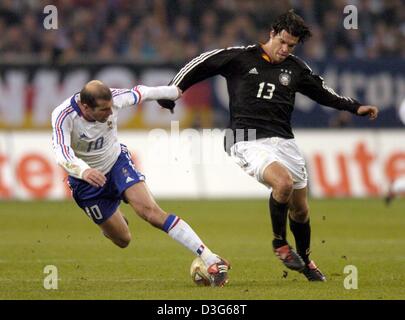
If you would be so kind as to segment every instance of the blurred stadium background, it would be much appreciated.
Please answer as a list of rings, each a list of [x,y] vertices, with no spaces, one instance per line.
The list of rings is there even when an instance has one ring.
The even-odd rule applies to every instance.
[[[36,259],[34,252],[25,252],[15,244],[27,236],[26,246],[38,237],[47,238],[46,231],[30,234],[31,221],[23,210],[44,211],[46,207],[55,208],[49,200],[66,201],[71,196],[63,181],[64,173],[56,166],[51,149],[50,115],[53,108],[81,88],[90,79],[100,79],[112,87],[132,87],[137,84],[165,85],[181,66],[199,53],[221,47],[245,45],[267,41],[271,21],[279,14],[293,7],[312,27],[313,37],[296,51],[337,92],[380,107],[380,118],[373,122],[320,106],[305,97],[297,95],[293,124],[297,140],[307,160],[310,181],[311,205],[323,212],[345,212],[344,218],[351,221],[350,213],[366,219],[368,213],[387,228],[404,227],[400,214],[405,212],[404,200],[396,202],[390,220],[381,219],[387,212],[379,199],[385,192],[391,180],[405,173],[405,131],[397,115],[397,109],[405,98],[405,8],[402,0],[253,1],[245,0],[71,0],[49,1],[25,0],[0,0],[0,183],[0,218],[4,242],[0,248],[8,253],[16,271],[23,256],[31,255],[32,261]],[[180,199],[192,199],[189,211],[195,210],[211,199],[246,198],[246,206],[259,206],[253,198],[262,198],[261,217],[267,218],[266,199],[269,192],[229,161],[223,151],[222,132],[228,121],[226,83],[219,77],[205,81],[190,88],[178,103],[173,116],[153,103],[144,103],[137,109],[123,112],[120,121],[120,140],[126,143],[134,154],[137,165],[146,175],[149,187],[158,199],[167,199],[166,204],[181,212]],[[44,6],[54,4],[58,11],[58,29],[49,31],[44,28]],[[345,30],[343,9],[348,3],[358,8],[358,29]],[[347,200],[338,203],[330,198],[371,198],[377,198],[362,206],[356,201],[356,213]],[[381,236],[381,244],[387,237],[404,248],[404,236],[398,231]],[[0,267],[14,281],[24,281],[22,274],[15,280],[5,257]],[[222,208],[221,213],[231,222],[237,208]],[[6,278],[0,281],[0,297],[8,290]],[[14,211],[18,212],[19,224],[13,224]],[[44,219],[58,222],[50,212]],[[195,132],[189,128],[198,129],[202,136],[196,139]],[[72,215],[80,215],[79,209],[71,208]],[[214,226],[210,212],[205,218]],[[18,294],[4,297],[18,298]],[[367,235],[372,238],[372,227]],[[326,230],[335,230],[331,224]],[[402,270],[400,280],[405,281]]]

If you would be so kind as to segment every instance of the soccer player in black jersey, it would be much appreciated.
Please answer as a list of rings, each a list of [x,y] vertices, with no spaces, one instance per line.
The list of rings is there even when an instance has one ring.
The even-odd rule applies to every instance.
[[[299,92],[321,104],[339,110],[344,110],[360,116],[367,116],[372,120],[377,117],[378,108],[374,106],[364,105],[353,99],[339,95],[326,85],[321,77],[314,74],[308,65],[292,53],[297,44],[306,40],[312,35],[302,18],[291,10],[277,18],[272,26],[268,42],[244,47],[234,47],[206,52],[192,60],[181,69],[170,83],[184,91],[194,84],[215,75],[221,75],[226,78],[229,97],[230,121],[228,133],[225,138],[225,149],[243,170],[271,189],[269,206],[274,238],[273,243],[274,251],[287,268],[301,272],[311,281],[326,281],[325,277],[309,256],[310,252],[310,225],[307,195],[307,178],[305,162],[296,144],[291,127],[291,116],[294,107],[295,93]],[[295,238],[297,253],[288,243],[286,237],[287,216],[289,218],[290,228]],[[158,100],[160,105],[173,111],[175,102],[166,100]]]

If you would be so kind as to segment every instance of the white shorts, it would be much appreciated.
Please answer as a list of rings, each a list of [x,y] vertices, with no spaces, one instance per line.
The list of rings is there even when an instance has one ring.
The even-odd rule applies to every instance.
[[[264,182],[263,175],[264,171],[267,166],[276,161],[285,166],[289,171],[292,176],[294,184],[293,189],[301,189],[307,187],[307,173],[305,165],[305,161],[295,142],[295,139],[286,139],[278,137],[273,137],[271,138],[265,138],[252,141],[244,141],[238,142],[231,147],[230,153],[231,158],[248,174],[263,184],[270,188],[271,187]]]

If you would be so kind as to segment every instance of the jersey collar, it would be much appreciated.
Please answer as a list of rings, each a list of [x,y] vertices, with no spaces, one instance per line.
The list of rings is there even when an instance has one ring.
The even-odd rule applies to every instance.
[[[73,95],[71,99],[71,105],[75,111],[80,115],[78,116],[83,116],[83,115],[80,108],[77,103],[76,100],[76,96],[79,94],[77,93]]]
[[[267,62],[272,63],[270,56],[268,56],[268,55],[264,50],[262,46],[264,44],[259,43],[259,51],[262,58],[267,61]]]

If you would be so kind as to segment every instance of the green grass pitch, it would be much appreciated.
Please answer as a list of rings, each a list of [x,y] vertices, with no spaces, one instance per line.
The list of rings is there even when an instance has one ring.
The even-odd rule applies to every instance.
[[[0,202],[0,299],[208,299],[340,299],[405,299],[405,200],[397,200],[387,209],[379,199],[311,200],[312,244],[312,256],[329,280],[325,283],[310,283],[300,274],[286,270],[273,254],[271,248],[271,227],[266,200],[177,201],[159,201],[164,210],[178,214],[192,226],[211,249],[231,261],[234,268],[230,271],[230,283],[224,288],[195,287],[189,276],[189,268],[194,256],[163,232],[153,228],[133,214],[129,206],[123,205],[123,210],[129,220],[133,239],[129,247],[124,250],[114,246],[73,202]],[[58,268],[58,290],[48,290],[44,289],[44,268],[49,264]],[[346,290],[343,284],[347,275],[343,272],[346,265],[355,265],[358,272],[358,289]]]

